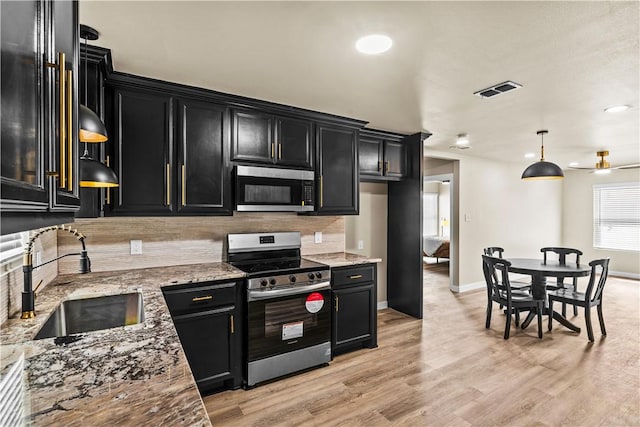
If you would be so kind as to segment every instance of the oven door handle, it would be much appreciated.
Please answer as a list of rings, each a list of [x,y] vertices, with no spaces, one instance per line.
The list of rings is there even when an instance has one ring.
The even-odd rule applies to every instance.
[[[298,294],[314,291],[326,290],[330,289],[330,282],[326,281],[317,284],[300,287],[295,287],[282,289],[268,290],[248,290],[247,295],[247,300],[250,301],[273,298]]]

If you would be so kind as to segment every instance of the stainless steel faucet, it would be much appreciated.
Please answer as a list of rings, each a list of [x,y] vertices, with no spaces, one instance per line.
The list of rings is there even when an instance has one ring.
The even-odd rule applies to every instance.
[[[84,240],[87,237],[70,226],[67,228],[63,225],[59,226],[57,225],[40,229],[39,231],[30,238],[25,248],[23,256],[23,266],[24,288],[22,295],[22,310],[21,319],[27,319],[35,317],[35,291],[32,284],[32,272],[37,268],[55,261],[64,257],[76,255],[80,255],[80,273],[89,273],[91,270],[91,263],[87,253]],[[33,245],[36,239],[41,235],[47,232],[57,230],[66,231],[74,235],[82,243],[82,250],[78,253],[71,253],[60,256],[37,266],[33,266]]]

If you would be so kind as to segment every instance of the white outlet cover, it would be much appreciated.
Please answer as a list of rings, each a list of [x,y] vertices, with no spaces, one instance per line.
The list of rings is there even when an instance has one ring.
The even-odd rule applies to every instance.
[[[358,240],[358,246],[357,244],[358,249],[364,249],[364,244],[363,240]]]
[[[130,254],[133,255],[138,254],[142,254],[142,241],[140,240],[130,240]]]
[[[317,244],[322,243],[322,232],[315,232],[314,235],[314,242]]]
[[[42,264],[42,255],[41,251],[37,251],[36,254],[36,265],[38,265]]]

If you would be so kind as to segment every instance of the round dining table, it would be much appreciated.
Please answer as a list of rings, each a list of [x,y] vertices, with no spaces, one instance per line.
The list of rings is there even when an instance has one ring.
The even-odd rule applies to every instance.
[[[534,300],[545,300],[544,314],[548,314],[548,310],[546,302],[546,277],[565,278],[584,277],[590,275],[591,267],[587,264],[576,265],[575,263],[569,263],[565,265],[560,265],[558,261],[548,261],[545,264],[542,259],[520,258],[506,258],[512,264],[509,268],[510,272],[528,275],[532,277],[532,295]],[[580,328],[567,320],[562,314],[555,311],[552,314],[554,319],[566,327],[576,332],[580,333]],[[522,328],[526,328],[535,316],[536,312],[533,309],[522,324]]]

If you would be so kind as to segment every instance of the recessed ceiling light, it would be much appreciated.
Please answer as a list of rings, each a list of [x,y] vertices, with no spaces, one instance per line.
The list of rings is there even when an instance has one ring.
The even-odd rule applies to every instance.
[[[609,169],[598,169],[593,172],[596,174],[600,174],[602,175],[607,174],[608,174],[612,171]]]
[[[570,162],[569,165],[569,167],[576,167],[580,164],[577,162]]]
[[[604,109],[605,112],[611,113],[615,113],[624,111],[630,108],[630,106],[628,105],[618,105],[614,106],[611,106]]]
[[[372,55],[379,54],[385,52],[391,48],[393,44],[391,38],[385,35],[379,34],[373,34],[371,35],[365,36],[358,39],[355,45],[356,49],[360,52],[364,54]]]
[[[534,153],[527,153],[523,156],[526,158],[533,158],[537,155]]]
[[[457,136],[456,145],[465,145],[469,144],[469,138],[467,134],[458,134]]]

